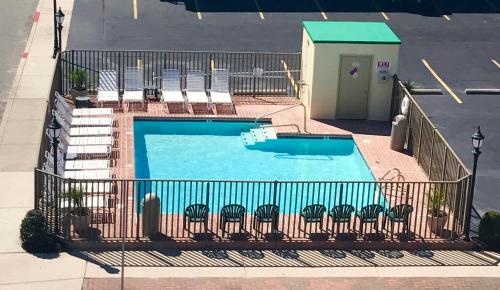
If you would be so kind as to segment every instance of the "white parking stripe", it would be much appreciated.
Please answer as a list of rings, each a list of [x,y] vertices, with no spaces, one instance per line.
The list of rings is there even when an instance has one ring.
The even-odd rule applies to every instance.
[[[491,59],[491,60],[500,70],[500,63],[495,60],[496,59]]]
[[[195,7],[197,12],[197,18],[200,20],[202,20],[202,15],[199,8],[198,1],[196,0],[193,2],[195,3]]]
[[[316,0],[314,0],[314,1],[320,12],[320,13],[324,20],[328,20],[328,18],[326,14],[323,10],[318,1]]]
[[[258,0],[254,0],[256,6],[258,11],[259,16],[262,20],[266,19],[264,17],[264,15],[262,11],[258,2]]]
[[[138,19],[138,12],[137,1],[139,0],[133,0],[133,15],[134,19]]]

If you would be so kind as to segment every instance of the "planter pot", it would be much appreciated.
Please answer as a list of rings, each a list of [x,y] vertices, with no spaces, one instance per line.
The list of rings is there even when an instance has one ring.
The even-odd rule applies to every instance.
[[[437,234],[441,234],[447,222],[448,216],[447,212],[441,211],[440,210],[439,215],[436,216],[428,214],[427,219],[427,225],[433,233]]]
[[[86,215],[82,216],[78,215],[72,215],[72,222],[74,229],[75,232],[84,232],[89,228],[90,222],[91,220],[90,215]]]
[[[87,89],[78,90],[73,88],[74,89],[70,89],[70,93],[72,101],[75,103],[76,103],[78,97],[83,97],[87,96]]]

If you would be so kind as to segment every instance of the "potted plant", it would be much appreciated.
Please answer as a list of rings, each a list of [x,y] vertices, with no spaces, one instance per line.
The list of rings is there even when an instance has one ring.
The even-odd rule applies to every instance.
[[[83,97],[87,96],[86,82],[87,76],[85,70],[79,69],[74,69],[71,73],[71,77],[72,89],[71,87],[70,92],[73,102],[77,103],[76,102],[78,97]]]
[[[445,199],[445,195],[444,191],[435,189],[430,194],[427,220],[427,224],[431,231],[432,232],[437,234],[441,233],[447,222],[448,214],[441,208],[444,204]]]
[[[74,227],[75,232],[83,232],[87,230],[90,224],[90,216],[88,208],[85,205],[84,200],[85,194],[83,190],[78,187],[73,187],[68,190],[70,191],[65,192],[65,195],[69,200],[71,204],[71,220]]]

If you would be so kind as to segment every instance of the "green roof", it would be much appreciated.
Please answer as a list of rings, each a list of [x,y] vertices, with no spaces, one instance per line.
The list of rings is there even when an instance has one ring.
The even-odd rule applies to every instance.
[[[330,21],[304,21],[303,24],[310,37],[314,43],[355,43],[378,44],[401,44],[400,40],[388,26],[385,22],[352,22]]]

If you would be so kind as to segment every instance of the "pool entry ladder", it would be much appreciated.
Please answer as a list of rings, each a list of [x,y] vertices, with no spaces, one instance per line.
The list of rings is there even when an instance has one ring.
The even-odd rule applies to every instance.
[[[259,126],[261,127],[254,128],[249,131],[251,132],[243,132],[241,135],[244,145],[255,145],[256,143],[263,142],[270,139],[277,139],[277,135],[275,130],[273,127]]]

